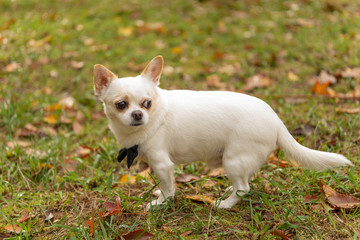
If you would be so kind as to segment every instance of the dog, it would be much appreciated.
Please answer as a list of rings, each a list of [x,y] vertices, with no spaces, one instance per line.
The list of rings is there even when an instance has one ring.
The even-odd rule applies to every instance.
[[[104,66],[97,63],[94,67],[94,87],[95,95],[102,101],[105,113],[109,122],[109,127],[114,134],[117,140],[124,148],[120,150],[118,160],[121,161],[126,155],[129,168],[137,154],[145,155],[149,164],[160,182],[161,193],[157,199],[152,201],[147,206],[147,210],[156,205],[166,204],[166,200],[171,198],[175,195],[174,176],[174,165],[199,161],[205,162],[210,168],[223,167],[229,179],[232,183],[232,193],[227,199],[214,201],[215,206],[222,209],[231,208],[239,201],[239,197],[250,191],[249,181],[255,172],[264,164],[271,153],[279,147],[288,155],[302,166],[311,169],[321,170],[342,165],[354,165],[345,157],[338,154],[319,151],[310,149],[301,145],[294,139],[278,116],[267,103],[255,97],[240,93],[220,91],[165,90],[158,87],[163,67],[163,56],[157,56],[150,61],[141,74],[135,77],[129,77],[119,78]]]

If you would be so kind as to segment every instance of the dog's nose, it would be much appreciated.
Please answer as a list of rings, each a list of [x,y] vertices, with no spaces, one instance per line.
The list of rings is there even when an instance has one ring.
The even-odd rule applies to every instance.
[[[141,111],[139,110],[135,110],[137,111],[133,111],[131,115],[133,119],[138,121],[142,119],[143,115]]]

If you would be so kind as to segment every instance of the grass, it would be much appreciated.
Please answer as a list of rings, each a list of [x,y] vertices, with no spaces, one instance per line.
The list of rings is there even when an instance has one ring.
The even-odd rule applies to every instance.
[[[359,152],[360,114],[343,113],[337,109],[359,107],[359,100],[330,98],[311,93],[310,79],[324,70],[337,77],[338,82],[330,87],[342,95],[359,88],[359,77],[351,78],[341,77],[341,72],[348,68],[359,66],[360,4],[352,0],[333,1],[327,0],[287,1],[142,1],[52,1],[44,0],[15,1],[5,0],[0,2],[0,140],[5,143],[0,148],[0,228],[15,223],[23,230],[17,234],[0,229],[0,237],[12,239],[114,239],[135,229],[145,229],[155,235],[156,239],[274,239],[274,230],[280,230],[295,239],[357,239],[360,234],[359,210],[326,211],[322,208],[313,210],[304,200],[305,194],[320,195],[319,180],[344,194],[359,197]],[[267,163],[253,178],[250,191],[233,210],[216,210],[208,204],[193,202],[185,197],[196,194],[220,198],[230,183],[224,176],[207,177],[207,168],[201,163],[179,166],[175,174],[189,173],[215,180],[217,185],[205,189],[203,179],[177,185],[177,198],[167,206],[156,211],[145,213],[144,207],[157,183],[156,177],[145,180],[137,175],[140,165],[128,171],[124,164],[119,165],[115,159],[118,149],[115,139],[108,129],[101,105],[92,94],[92,66],[99,62],[121,76],[137,75],[151,58],[160,54],[164,56],[166,68],[160,86],[169,89],[219,89],[205,82],[209,75],[216,75],[223,84],[221,88],[236,91],[242,90],[248,77],[262,72],[275,82],[266,88],[254,89],[247,93],[260,97],[273,107],[290,130],[309,123],[316,128],[309,136],[297,136],[301,143],[309,147],[343,154],[354,162],[355,167],[318,172],[292,167],[281,168]],[[101,221],[92,236],[84,222],[90,219],[94,211],[99,210],[104,201],[115,201],[116,195],[121,198],[122,212],[108,217]],[[120,184],[119,177],[131,173],[138,179],[135,183]],[[76,102],[68,108],[55,105],[62,99],[72,99]],[[26,211],[34,217],[22,223],[16,223]],[[289,80],[289,72],[295,73],[299,80]],[[43,216],[51,213],[54,217],[47,221]],[[278,156],[282,159],[287,159],[281,151]],[[15,141],[19,144],[13,147],[8,144]],[[82,128],[77,132],[75,122]],[[85,153],[78,150],[82,146]]]

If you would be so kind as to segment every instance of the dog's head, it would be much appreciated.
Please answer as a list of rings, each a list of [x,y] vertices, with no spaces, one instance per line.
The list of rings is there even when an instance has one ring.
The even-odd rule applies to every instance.
[[[158,99],[159,98],[157,86],[159,82],[163,67],[163,60],[162,56],[158,56],[153,59],[150,62],[139,76],[133,77],[118,78],[117,76],[105,67],[99,64],[94,65],[94,87],[95,95],[98,96],[103,103],[105,113],[109,119],[116,122],[116,124],[121,124],[126,127],[133,128],[146,125],[148,122],[151,115],[157,107]]]

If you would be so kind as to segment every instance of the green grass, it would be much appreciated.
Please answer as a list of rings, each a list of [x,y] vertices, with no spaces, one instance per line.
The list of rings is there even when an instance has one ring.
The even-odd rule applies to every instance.
[[[338,109],[359,107],[359,98],[345,99],[327,98],[312,94],[309,80],[324,70],[337,77],[338,82],[330,87],[342,95],[360,88],[360,78],[343,78],[340,73],[347,68],[360,66],[359,48],[360,30],[360,3],[351,0],[267,1],[205,1],[93,1],[42,1],[38,0],[20,1],[3,0],[0,4],[0,141],[6,144],[0,145],[0,228],[13,224],[27,211],[35,217],[19,225],[23,231],[17,235],[0,229],[0,238],[21,239],[113,239],[133,230],[142,228],[154,234],[157,239],[274,239],[273,230],[280,230],[295,239],[358,239],[360,234],[359,208],[349,211],[327,211],[322,208],[315,210],[303,202],[305,194],[320,195],[320,181],[343,193],[359,197],[359,152],[360,114],[340,113]],[[177,198],[167,206],[147,214],[144,209],[157,182],[156,178],[144,180],[137,175],[137,183],[120,185],[118,177],[129,172],[124,164],[119,165],[115,160],[118,149],[115,139],[107,127],[101,104],[93,95],[92,68],[95,63],[102,63],[120,76],[133,76],[139,74],[148,61],[156,55],[163,55],[167,69],[161,79],[161,87],[169,89],[217,89],[206,84],[206,77],[216,74],[229,90],[242,91],[247,78],[258,73],[265,74],[275,82],[268,87],[254,90],[247,93],[260,97],[271,105],[290,130],[309,123],[316,128],[310,136],[297,136],[300,142],[309,147],[343,154],[353,161],[356,166],[320,172],[291,167],[281,168],[267,163],[254,177],[251,184],[251,190],[233,210],[216,210],[209,204],[193,202],[185,197],[196,194],[220,198],[230,183],[224,176],[212,177],[219,184],[206,189],[202,180],[177,185]],[[122,213],[103,218],[92,237],[84,222],[90,219],[94,211],[99,211],[104,201],[115,201],[116,196],[121,197]],[[191,173],[198,176],[206,174],[206,168],[201,162],[177,167],[176,174]],[[61,108],[49,111],[65,94],[74,98],[76,103],[70,110]],[[76,151],[81,146],[88,146],[91,154],[83,156]],[[8,141],[26,141],[27,146],[9,147]],[[21,134],[28,123],[37,129],[31,134]],[[83,129],[78,135],[74,132],[73,122],[79,122]],[[290,81],[287,74],[291,71],[299,77],[298,81]],[[47,116],[53,116],[57,121],[52,125],[43,119]],[[43,218],[45,212],[55,216],[48,221]],[[66,164],[70,165],[74,171],[65,171]],[[135,175],[139,168],[135,167],[130,172]],[[280,159],[288,159],[280,152]],[[180,236],[190,230],[187,236]]]

